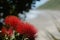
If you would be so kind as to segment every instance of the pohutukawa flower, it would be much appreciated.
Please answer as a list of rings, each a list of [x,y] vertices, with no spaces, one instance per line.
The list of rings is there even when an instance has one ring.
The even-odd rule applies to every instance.
[[[35,38],[36,37],[35,35],[37,32],[36,28],[32,25],[28,23],[23,22],[18,18],[16,16],[7,16],[5,19],[4,22],[6,26],[4,28],[2,28],[2,32],[4,35],[6,34],[10,36],[13,34],[13,30],[23,36],[22,37],[25,36],[25,38],[31,39],[30,40],[35,40]],[[13,28],[15,28],[13,29]],[[9,28],[9,29],[8,28]],[[12,28],[12,29],[11,28]],[[7,29],[8,29],[8,30]]]
[[[24,28],[24,33],[25,35],[26,33],[27,37],[35,37],[35,35],[37,32],[36,28],[32,25],[28,23],[25,23]]]
[[[25,24],[19,25],[18,26],[16,29],[16,31],[25,36],[30,38],[35,37],[35,35],[37,32],[36,28],[32,25],[27,23],[23,23]]]
[[[21,23],[21,21],[18,17],[14,16],[7,16],[4,21],[5,24],[10,26],[15,27],[19,24]]]
[[[7,30],[4,26],[1,31],[2,31],[2,35],[5,35],[12,36],[13,32],[12,28],[10,28]]]
[[[24,23],[22,23],[18,25],[17,26],[15,29],[15,31],[21,34],[23,34],[24,28]]]

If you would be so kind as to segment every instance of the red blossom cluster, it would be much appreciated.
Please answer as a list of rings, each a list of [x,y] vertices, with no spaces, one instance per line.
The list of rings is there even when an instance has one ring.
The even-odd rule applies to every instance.
[[[18,17],[14,16],[7,16],[4,21],[5,24],[8,25],[13,26],[11,27],[16,27],[21,21]]]
[[[28,37],[33,37],[37,32],[36,28],[32,25],[28,23],[24,23],[23,25],[18,25],[16,29],[16,31],[20,33],[20,34],[24,34]]]
[[[12,36],[13,32],[12,28],[9,28],[7,31],[7,29],[3,27],[2,29],[2,33],[3,35],[7,34],[8,36]]]
[[[13,30],[14,30],[21,35],[26,35],[26,37],[31,38],[35,37],[35,35],[37,32],[36,28],[32,25],[28,23],[24,22],[21,21],[18,17],[14,16],[7,16],[4,21],[5,25],[9,25],[10,26],[8,30],[4,27],[3,29],[2,27],[2,32],[3,34],[7,34],[11,36],[12,33],[13,35]]]

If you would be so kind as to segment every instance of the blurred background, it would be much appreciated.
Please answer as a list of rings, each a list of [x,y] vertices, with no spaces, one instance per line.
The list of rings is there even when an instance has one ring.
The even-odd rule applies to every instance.
[[[29,13],[31,13],[30,16],[30,20],[28,20],[29,18],[29,16],[27,16],[27,21],[34,25],[38,30],[38,34],[37,32],[38,36],[36,39],[37,40],[60,40],[60,0],[41,0],[40,2],[36,2],[36,6],[35,4],[36,8],[36,9],[30,11]],[[38,6],[37,7],[37,5],[38,5]]]

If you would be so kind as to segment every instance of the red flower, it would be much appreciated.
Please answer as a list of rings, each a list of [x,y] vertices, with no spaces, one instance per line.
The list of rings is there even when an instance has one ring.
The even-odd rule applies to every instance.
[[[14,16],[7,16],[4,21],[6,25],[12,26],[15,27],[19,24],[21,23],[21,21],[18,17]]]
[[[26,36],[29,37],[34,37],[37,32],[36,28],[32,25],[27,23],[25,23],[24,28],[24,34],[28,35]]]
[[[21,34],[23,34],[24,28],[24,23],[22,23],[18,25],[15,30],[17,30],[15,31]]]
[[[18,20],[20,19],[15,16],[7,16],[4,21],[6,25],[9,25],[14,27],[16,32],[17,32],[23,35],[26,35],[26,37],[33,38],[34,38],[36,33],[37,33],[37,31],[33,25],[26,23],[25,23],[20,20]],[[11,31],[13,30],[8,30],[8,31],[5,29],[4,29],[1,31],[5,34],[9,34],[8,35],[13,32]],[[6,33],[6,31],[7,31],[7,32]]]
[[[28,37],[35,37],[35,35],[37,32],[37,31],[33,25],[27,23],[23,23],[25,24],[19,25],[18,26],[16,29],[16,31],[20,33],[21,34],[23,34],[27,36]]]
[[[3,27],[1,31],[2,31],[2,35],[6,35],[5,34],[9,36],[12,36],[13,32],[12,28],[9,28],[7,31],[7,29]]]

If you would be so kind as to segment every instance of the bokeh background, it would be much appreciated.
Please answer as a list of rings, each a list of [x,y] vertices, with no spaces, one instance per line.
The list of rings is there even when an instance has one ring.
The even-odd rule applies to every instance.
[[[40,5],[37,9],[33,10],[30,11],[30,18],[31,18],[33,19],[27,20],[27,21],[34,25],[38,30],[38,34],[37,32],[38,36],[36,39],[37,40],[60,40],[60,0],[51,0],[45,1],[45,2],[41,0],[39,3],[41,4],[36,3],[39,5]],[[32,14],[32,15],[31,16],[31,14]],[[28,19],[28,16],[27,17]],[[34,17],[35,17],[36,18],[34,18]],[[32,18],[32,17],[33,17],[33,18]]]

